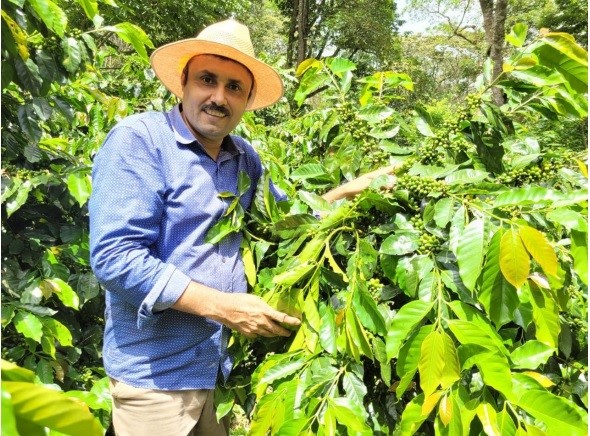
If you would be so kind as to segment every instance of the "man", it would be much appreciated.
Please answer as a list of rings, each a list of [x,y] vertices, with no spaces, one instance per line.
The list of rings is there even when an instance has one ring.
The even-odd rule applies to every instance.
[[[226,435],[228,430],[214,418],[213,391],[218,378],[227,379],[232,367],[227,347],[230,331],[234,330],[248,337],[288,336],[291,332],[283,326],[299,326],[299,319],[273,309],[257,296],[246,293],[247,287],[239,251],[241,237],[239,233],[230,234],[216,244],[204,242],[207,232],[227,210],[228,202],[217,194],[226,191],[237,192],[238,173],[245,170],[251,181],[251,188],[239,198],[245,210],[249,207],[262,171],[260,159],[250,144],[241,138],[229,135],[239,122],[245,110],[255,110],[275,103],[283,94],[282,80],[272,68],[255,58],[248,29],[235,21],[229,20],[206,27],[197,37],[169,44],[156,50],[150,59],[157,77],[183,101],[166,114],[153,112],[134,115],[122,121],[110,132],[95,159],[93,171],[93,192],[89,203],[91,264],[98,279],[106,290],[105,331],[103,355],[105,369],[111,381],[114,427],[118,435]],[[352,181],[324,195],[328,201],[355,195],[386,169]],[[278,201],[285,196],[271,186]]]

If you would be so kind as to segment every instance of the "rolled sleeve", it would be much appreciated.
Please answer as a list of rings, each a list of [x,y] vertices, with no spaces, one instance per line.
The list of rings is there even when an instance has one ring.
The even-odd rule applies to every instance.
[[[183,293],[191,281],[189,277],[171,265],[168,265],[154,286],[142,302],[139,308],[138,315],[138,328],[141,328],[151,321],[156,314],[173,306]]]

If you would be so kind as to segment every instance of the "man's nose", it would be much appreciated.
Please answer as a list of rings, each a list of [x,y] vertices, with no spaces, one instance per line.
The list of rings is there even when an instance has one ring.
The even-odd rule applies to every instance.
[[[220,85],[220,86],[215,87],[215,88],[212,92],[211,98],[212,102],[220,106],[225,105],[227,102],[226,95],[226,91],[225,87]]]

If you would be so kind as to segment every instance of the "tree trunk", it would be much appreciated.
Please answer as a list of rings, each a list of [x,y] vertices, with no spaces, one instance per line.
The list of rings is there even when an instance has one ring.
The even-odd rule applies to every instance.
[[[507,15],[507,0],[479,0],[480,5],[483,17],[485,38],[488,45],[488,55],[491,59],[493,63],[493,67],[492,80],[495,80],[502,73],[505,26]],[[501,106],[505,101],[504,97],[500,89],[492,87],[492,99],[496,105]]]
[[[298,0],[297,33],[297,66],[306,58],[307,40],[307,20],[308,16],[307,5],[307,0]]]
[[[296,38],[295,36],[297,28],[297,20],[299,9],[299,4],[300,0],[293,0],[293,7],[291,13],[288,39],[287,52],[287,62],[289,66],[294,66],[295,62],[295,52]]]
[[[503,70],[503,50],[504,46],[505,24],[507,16],[507,0],[496,0],[494,11],[494,28],[493,39],[491,47],[491,56],[493,63],[493,78],[494,80],[502,74]],[[492,91],[493,100],[496,105],[500,106],[505,103],[505,99],[501,89],[494,87]]]

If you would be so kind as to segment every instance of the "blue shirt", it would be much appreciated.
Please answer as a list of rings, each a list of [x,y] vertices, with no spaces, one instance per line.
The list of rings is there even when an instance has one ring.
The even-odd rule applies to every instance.
[[[243,169],[251,179],[251,188],[239,199],[244,208],[248,210],[263,170],[259,157],[250,144],[235,135],[226,137],[216,162],[208,155],[185,125],[178,106],[168,113],[152,112],[134,115],[120,122],[108,135],[93,164],[93,191],[89,203],[91,263],[95,275],[106,290],[106,301],[103,358],[106,372],[111,377],[136,387],[166,390],[212,389],[220,372],[227,378],[232,362],[226,351],[230,330],[213,320],[170,309],[192,280],[227,293],[242,293],[248,290],[239,249],[242,237],[239,232],[231,234],[215,245],[203,242],[207,232],[223,215],[231,200],[217,197],[220,192],[229,191],[237,194],[238,173]],[[277,199],[284,199],[284,195],[271,186]]]

